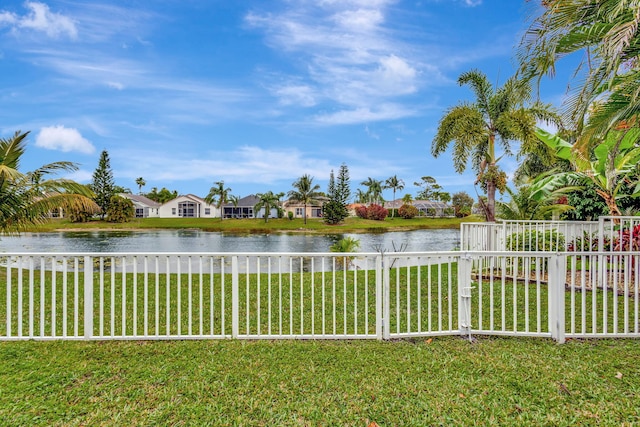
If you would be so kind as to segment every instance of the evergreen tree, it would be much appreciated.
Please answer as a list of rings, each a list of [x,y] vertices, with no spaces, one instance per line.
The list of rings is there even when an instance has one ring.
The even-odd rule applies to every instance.
[[[103,150],[100,156],[98,166],[94,172],[93,175],[91,187],[95,194],[94,202],[101,208],[100,219],[104,219],[110,204],[111,197],[115,195],[115,186],[113,172],[110,166],[109,156],[107,151]]]
[[[338,201],[342,203],[346,207],[351,196],[349,171],[347,166],[344,162],[340,167],[337,180],[336,187],[337,197]]]
[[[348,182],[348,170],[344,164],[341,168],[338,183],[337,185],[335,179],[333,170],[331,171],[328,186],[327,194],[329,201],[323,205],[323,213],[324,221],[328,224],[336,224],[342,221],[349,215],[346,206],[346,201],[350,192]]]

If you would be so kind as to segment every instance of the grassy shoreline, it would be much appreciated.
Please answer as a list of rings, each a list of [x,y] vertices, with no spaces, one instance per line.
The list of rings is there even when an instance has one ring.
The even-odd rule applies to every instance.
[[[461,222],[478,222],[482,220],[478,217],[472,216],[464,218],[415,218],[410,220],[399,218],[388,218],[384,221],[365,220],[360,218],[347,218],[343,223],[336,225],[327,225],[322,220],[309,219],[305,225],[302,219],[271,219],[267,222],[261,219],[227,219],[223,220],[204,218],[153,218],[135,219],[126,223],[112,223],[104,221],[92,221],[85,223],[74,223],[64,219],[54,219],[24,231],[33,232],[46,232],[100,230],[108,231],[125,230],[182,229],[198,229],[203,231],[237,233],[309,233],[328,234],[406,231],[424,229],[459,229]]]

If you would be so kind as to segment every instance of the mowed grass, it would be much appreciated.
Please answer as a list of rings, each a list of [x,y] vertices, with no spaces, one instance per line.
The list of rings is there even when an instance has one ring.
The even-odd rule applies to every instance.
[[[157,342],[0,342],[0,425],[200,425],[297,426],[334,425],[367,426],[374,420],[379,426],[471,425],[636,425],[640,422],[638,399],[640,395],[640,340],[573,341],[560,346],[547,339],[507,338],[480,338],[472,344],[458,337],[403,341],[191,341]]]
[[[278,219],[272,218],[266,222],[262,219],[226,219],[222,221],[218,218],[151,218],[135,219],[126,223],[113,223],[95,220],[85,223],[74,223],[64,219],[52,219],[29,230],[43,232],[70,229],[173,229],[200,229],[206,231],[217,231],[235,233],[296,232],[341,233],[388,231],[424,229],[459,229],[461,222],[477,222],[482,220],[476,215],[464,218],[433,218],[423,217],[410,219],[394,218],[388,218],[383,221],[367,220],[355,217],[350,217],[338,225],[327,225],[320,219],[308,219],[306,224],[299,218],[291,220],[284,218]]]

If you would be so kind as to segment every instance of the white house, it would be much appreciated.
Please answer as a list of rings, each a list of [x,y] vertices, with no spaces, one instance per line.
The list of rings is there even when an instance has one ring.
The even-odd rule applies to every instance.
[[[188,194],[179,196],[176,198],[167,202],[159,207],[159,217],[164,218],[177,218],[181,217],[204,218],[214,218],[219,217],[219,210],[213,205],[208,204],[205,200],[192,194]]]
[[[159,217],[159,212],[160,204],[144,196],[125,193],[120,193],[119,196],[130,200],[133,202],[135,210],[135,218]]]

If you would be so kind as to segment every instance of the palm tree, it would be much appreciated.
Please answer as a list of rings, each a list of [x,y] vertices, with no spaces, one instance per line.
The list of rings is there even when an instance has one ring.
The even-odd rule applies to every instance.
[[[385,184],[385,188],[392,189],[393,191],[393,201],[395,201],[395,195],[397,190],[403,190],[404,188],[404,182],[402,179],[398,179],[396,174],[386,180]],[[392,209],[392,217],[393,219],[395,213],[395,209]]]
[[[506,187],[506,174],[500,170],[497,164],[499,160],[496,144],[500,144],[505,154],[511,154],[510,141],[521,141],[521,152],[536,152],[542,154],[546,151],[539,149],[541,145],[535,135],[536,120],[545,120],[560,124],[560,119],[549,107],[536,102],[531,106],[525,106],[531,99],[531,87],[529,83],[513,77],[507,80],[503,86],[494,90],[486,75],[476,69],[461,75],[458,80],[459,85],[469,85],[477,98],[474,103],[465,102],[449,109],[440,121],[436,135],[432,142],[431,152],[436,158],[445,151],[453,141],[453,160],[455,170],[460,174],[466,169],[468,161],[472,157],[473,168],[477,174],[476,183],[480,183],[486,190],[488,198],[486,217],[489,222],[495,221],[495,190],[503,191]]]
[[[136,179],[135,182],[138,185],[139,189],[139,194],[142,194],[142,188],[146,185],[146,181],[142,178],[144,177],[140,177]]]
[[[640,98],[635,96],[640,76],[639,60],[640,56],[640,17],[637,2],[625,0],[577,0],[569,2],[562,0],[546,0],[543,13],[534,19],[520,44],[519,56],[521,72],[525,78],[540,77],[547,74],[553,77],[556,63],[560,58],[579,51],[585,51],[585,63],[579,64],[575,73],[579,79],[573,94],[566,104],[567,114],[581,131],[587,115],[593,118],[591,109],[595,100],[605,98],[608,104],[610,98],[607,94],[618,92],[628,95],[619,97],[621,104],[615,102],[604,120],[590,120],[591,132],[580,133],[577,146],[597,144],[598,140],[591,141],[594,133],[601,137],[616,126],[618,122],[635,118],[640,108]]]
[[[64,161],[47,164],[31,172],[23,173],[18,171],[21,158],[25,151],[26,139],[29,132],[16,132],[13,137],[6,139],[0,139],[0,232],[9,234],[18,232],[29,226],[38,224],[45,220],[51,211],[61,208],[97,212],[98,208],[91,198],[94,194],[88,187],[66,179],[43,179],[50,175],[62,171],[74,171],[78,169],[76,164]]]
[[[381,204],[382,198],[382,194],[383,186],[381,180],[372,179],[371,177],[368,177],[366,181],[361,182],[361,185],[367,186],[367,195],[369,203]]]
[[[205,201],[210,204],[214,204],[217,196],[217,202],[216,206],[220,211],[220,220],[223,221],[223,210],[224,204],[228,202],[231,190],[231,188],[224,188],[224,181],[218,181],[214,182],[214,186],[210,188],[209,192],[205,198]]]
[[[307,174],[305,174],[293,183],[294,190],[288,191],[288,196],[290,200],[304,205],[303,216],[305,225],[307,222],[307,206],[311,204],[316,204],[318,201],[320,186],[316,184],[313,184],[313,177]]]
[[[279,197],[271,191],[264,193],[259,193],[255,195],[258,197],[259,201],[254,207],[254,212],[259,212],[263,207],[265,210],[265,223],[268,222],[268,218],[270,217],[270,212],[272,207],[277,207],[279,202]]]

